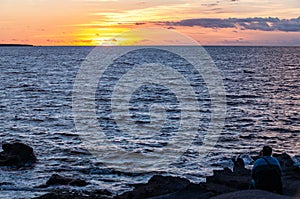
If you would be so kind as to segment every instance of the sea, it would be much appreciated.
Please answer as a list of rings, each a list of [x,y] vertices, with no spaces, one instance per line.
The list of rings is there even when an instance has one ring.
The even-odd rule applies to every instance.
[[[205,52],[205,57],[199,56],[200,66],[209,63],[208,72],[198,71],[199,67],[185,57],[161,47],[140,47],[134,50],[117,50],[121,47],[0,47],[0,139],[2,143],[17,141],[27,144],[33,148],[38,160],[33,168],[20,168],[0,167],[0,198],[31,198],[45,193],[55,188],[66,188],[66,186],[43,188],[36,187],[45,183],[54,172],[63,176],[85,179],[90,184],[84,187],[71,187],[71,189],[83,190],[106,189],[115,193],[121,193],[131,189],[131,184],[147,182],[154,174],[178,176],[186,178],[193,182],[204,182],[206,176],[212,175],[213,169],[232,168],[231,158],[241,155],[245,158],[247,166],[264,145],[272,146],[274,153],[288,153],[296,162],[300,160],[300,47],[269,47],[209,46],[201,47],[201,52]],[[198,59],[195,47],[184,47],[176,46],[177,51],[192,55],[193,60]],[[215,86],[222,90],[222,96],[216,95]],[[210,132],[209,127],[217,121],[218,126]],[[219,96],[222,100],[221,109],[217,109]],[[87,85],[82,86],[83,79]]]

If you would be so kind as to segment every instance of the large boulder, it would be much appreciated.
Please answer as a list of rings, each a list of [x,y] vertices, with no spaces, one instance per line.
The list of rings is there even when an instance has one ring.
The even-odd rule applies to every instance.
[[[189,185],[191,183],[186,179],[185,179],[178,177],[165,176],[155,175],[145,184],[140,184],[134,185],[134,190],[132,191],[127,192],[117,197],[117,198],[122,199],[129,198],[134,199],[147,198],[168,194],[173,193],[183,189]]]
[[[273,156],[274,157],[279,161],[283,171],[290,170],[294,168],[294,165],[295,163],[291,157],[286,153],[278,154],[274,153]]]
[[[186,187],[173,193],[163,195],[150,198],[153,199],[193,199],[208,199],[216,195],[216,194],[208,190],[207,189],[204,183],[196,184],[191,183]]]
[[[213,172],[213,176],[209,176],[206,178],[207,186],[215,189],[215,192],[220,193],[228,192],[238,190],[242,190],[249,189],[249,185],[251,180],[251,176],[249,172],[245,172],[241,173],[240,171],[232,172],[229,168],[225,168],[222,170],[214,170]],[[209,185],[213,184],[212,185],[212,186]]]
[[[283,154],[273,154],[274,157],[277,158],[281,165],[282,169],[283,193],[284,192],[285,195],[294,196],[300,191],[300,168],[297,166],[296,165],[292,158],[287,154],[285,153],[281,153]]]
[[[244,191],[240,191],[223,194],[212,198],[210,199],[242,199],[240,198],[247,199],[285,199],[293,199],[290,197],[284,196],[277,194],[265,191],[259,190],[242,190]]]
[[[25,144],[17,142],[13,142],[15,143],[6,143],[2,144],[2,148],[3,150],[0,154],[0,166],[8,166],[21,167],[25,167],[32,166],[36,161],[36,157],[33,151],[33,148]]]

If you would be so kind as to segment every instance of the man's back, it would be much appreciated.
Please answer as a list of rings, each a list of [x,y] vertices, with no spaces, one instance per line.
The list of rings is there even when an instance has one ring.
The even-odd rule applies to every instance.
[[[252,178],[254,179],[256,188],[279,193],[282,193],[281,169],[281,167],[277,159],[274,158],[270,156],[263,156],[265,157],[259,159],[255,161],[252,171]]]

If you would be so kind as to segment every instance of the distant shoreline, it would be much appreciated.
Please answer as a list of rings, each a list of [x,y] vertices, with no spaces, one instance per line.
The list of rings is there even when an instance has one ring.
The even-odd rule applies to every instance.
[[[0,44],[0,47],[33,47],[33,45],[27,44]]]

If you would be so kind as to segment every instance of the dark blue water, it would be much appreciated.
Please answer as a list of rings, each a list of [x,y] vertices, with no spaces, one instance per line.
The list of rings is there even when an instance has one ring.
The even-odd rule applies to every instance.
[[[20,198],[33,196],[47,190],[39,190],[32,187],[45,183],[52,173],[58,173],[62,175],[81,177],[91,183],[85,189],[105,188],[115,191],[121,191],[129,188],[125,184],[144,181],[150,177],[152,173],[144,174],[133,174],[129,169],[127,173],[107,168],[100,160],[90,154],[75,127],[72,109],[72,100],[73,88],[78,70],[93,48],[89,47],[0,47],[0,54],[0,132],[1,142],[17,140],[28,144],[33,147],[39,160],[34,168],[29,170],[15,170],[8,168],[0,168],[0,182],[12,182],[8,185],[0,185],[0,196]],[[224,82],[227,100],[227,110],[225,126],[214,149],[208,154],[206,160],[200,160],[195,151],[187,151],[178,162],[174,163],[167,172],[173,175],[180,175],[195,181],[201,181],[205,175],[210,175],[213,169],[231,166],[230,159],[233,155],[244,154],[254,155],[265,143],[273,146],[275,152],[286,152],[292,155],[299,155],[300,147],[300,47],[205,47],[221,74]],[[130,101],[130,112],[134,121],[140,125],[148,125],[150,118],[148,113],[152,103],[158,104],[162,103],[166,104],[166,120],[159,132],[154,132],[142,140],[130,134],[122,133],[114,121],[110,119],[110,92],[116,80],[132,68],[136,63],[141,62],[145,63],[163,60],[165,64],[169,64],[175,67],[192,83],[198,98],[201,110],[201,127],[196,139],[201,145],[201,132],[206,130],[210,117],[211,103],[209,99],[209,92],[201,76],[180,59],[156,50],[138,52],[124,57],[116,61],[112,67],[100,81],[96,91],[95,101],[99,125],[103,128],[107,136],[123,149],[143,153],[159,148],[163,149],[171,136],[176,133],[180,118],[180,103],[174,94],[164,86],[153,84],[137,88]]]

